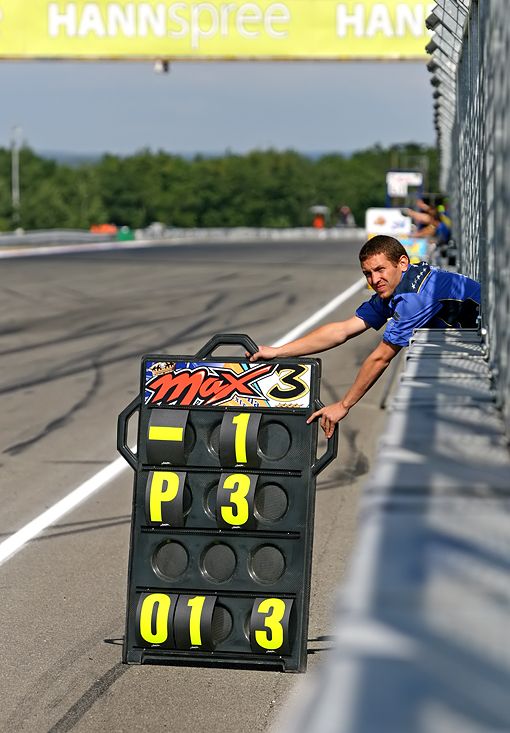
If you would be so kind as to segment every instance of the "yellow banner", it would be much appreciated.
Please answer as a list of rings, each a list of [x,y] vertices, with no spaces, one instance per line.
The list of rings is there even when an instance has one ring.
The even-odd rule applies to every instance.
[[[424,21],[435,3],[414,1],[402,2],[395,0],[355,2],[339,2],[335,0],[238,1],[120,0],[0,0],[0,58],[65,58],[236,59],[422,59],[426,57],[424,48],[429,38]]]

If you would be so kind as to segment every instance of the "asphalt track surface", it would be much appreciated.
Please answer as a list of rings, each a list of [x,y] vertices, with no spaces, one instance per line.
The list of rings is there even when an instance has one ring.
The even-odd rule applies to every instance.
[[[0,540],[6,538],[116,458],[116,417],[138,392],[140,355],[147,352],[193,354],[216,332],[246,332],[258,343],[271,344],[359,279],[358,242],[261,242],[237,244],[190,244],[150,249],[28,258],[2,262],[0,336],[2,409],[0,413],[1,514]],[[122,731],[168,730],[217,732],[268,731],[304,676],[269,671],[163,666],[125,666],[121,662],[133,473],[129,469],[0,566],[1,607],[0,730],[9,732]],[[369,469],[385,414],[378,405],[383,386],[379,383],[342,423],[339,456],[318,479],[307,669],[326,657],[331,644],[331,611],[355,538],[358,491]],[[322,400],[326,403],[341,396],[361,362],[378,341],[377,333],[370,332],[323,356]],[[347,318],[368,293],[360,292],[339,308],[329,320]]]

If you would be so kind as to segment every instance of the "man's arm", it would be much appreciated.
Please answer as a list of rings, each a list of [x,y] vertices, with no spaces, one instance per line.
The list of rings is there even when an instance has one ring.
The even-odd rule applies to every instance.
[[[431,214],[427,212],[418,212],[412,209],[406,208],[406,215],[413,219],[414,222],[425,224],[429,224],[431,220]]]
[[[367,330],[370,326],[362,319],[357,316],[341,322],[332,322],[316,329],[303,337],[278,347],[260,346],[258,351],[250,357],[250,361],[292,357],[318,353],[325,351],[341,344]]]
[[[320,416],[320,424],[328,439],[332,436],[337,423],[345,417],[349,411],[366,393],[378,379],[388,366],[396,354],[400,351],[401,347],[382,341],[364,361],[352,385],[340,401],[320,409],[311,415],[307,420],[308,424]]]

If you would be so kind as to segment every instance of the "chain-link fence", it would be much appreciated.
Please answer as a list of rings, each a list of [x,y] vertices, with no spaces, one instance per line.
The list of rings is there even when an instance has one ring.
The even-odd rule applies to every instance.
[[[482,282],[482,323],[487,332],[491,363],[495,377],[498,397],[504,412],[506,424],[510,429],[510,265],[510,227],[504,216],[509,209],[510,175],[510,25],[510,2],[506,0],[438,0],[426,24],[434,33],[428,46],[432,58],[429,64],[435,99],[435,121],[442,158],[442,187],[451,194],[454,235],[459,251],[459,269]]]

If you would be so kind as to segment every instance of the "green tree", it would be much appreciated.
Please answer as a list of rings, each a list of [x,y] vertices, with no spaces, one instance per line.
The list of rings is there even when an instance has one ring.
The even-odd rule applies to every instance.
[[[21,224],[27,229],[63,227],[88,229],[92,224],[106,222],[143,229],[155,220],[174,227],[292,227],[310,225],[310,206],[317,204],[327,205],[333,213],[342,203],[349,205],[359,224],[363,224],[366,208],[385,205],[385,177],[388,170],[427,161],[429,186],[437,192],[438,157],[436,150],[414,143],[384,147],[377,145],[349,156],[330,154],[313,161],[293,151],[254,151],[245,155],[226,154],[214,157],[198,156],[190,160],[161,151],[142,150],[129,157],[106,155],[97,163],[71,167],[40,157],[26,147],[21,152]],[[13,229],[14,223],[10,195],[10,151],[0,149],[0,230]]]

